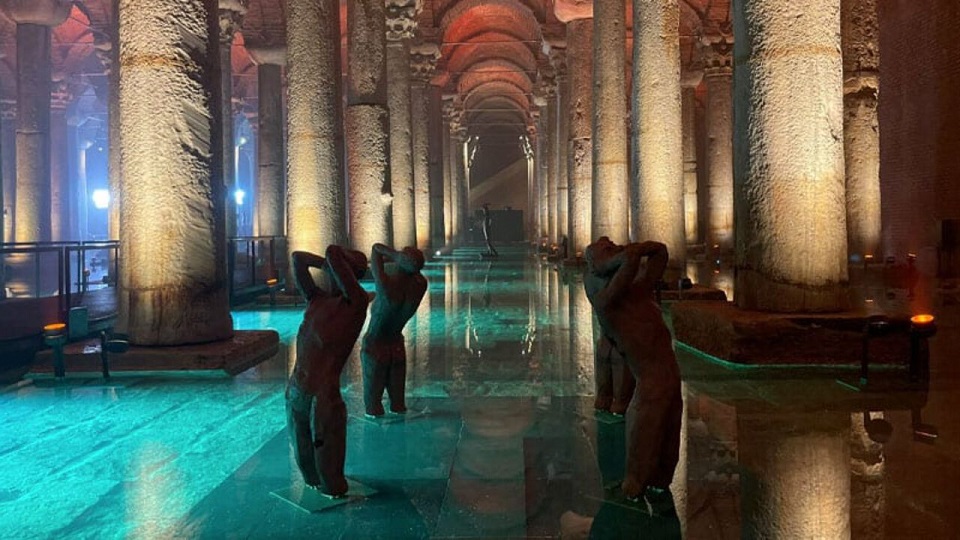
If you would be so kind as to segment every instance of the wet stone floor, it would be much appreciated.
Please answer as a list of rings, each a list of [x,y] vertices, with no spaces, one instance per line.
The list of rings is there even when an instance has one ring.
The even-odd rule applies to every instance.
[[[322,538],[326,539],[487,538],[680,538],[954,538],[960,535],[960,390],[956,303],[939,301],[940,334],[931,340],[932,372],[930,385],[909,385],[901,373],[885,373],[868,389],[857,386],[853,371],[832,373],[751,370],[724,365],[679,345],[678,354],[683,369],[685,412],[680,463],[671,489],[673,505],[624,502],[614,489],[624,470],[625,423],[593,414],[592,318],[577,276],[565,276],[519,251],[504,249],[499,260],[486,262],[468,249],[426,267],[430,292],[407,329],[409,414],[376,421],[363,417],[359,358],[355,352],[342,375],[349,416],[346,475],[377,492],[316,513],[308,513],[272,493],[303,493],[285,430],[283,388],[293,357],[289,346],[270,361],[233,378],[200,373],[119,375],[110,381],[72,376],[62,383],[40,376],[0,391],[0,538]],[[300,308],[236,310],[237,329],[276,328],[285,344],[292,343],[301,318]]]

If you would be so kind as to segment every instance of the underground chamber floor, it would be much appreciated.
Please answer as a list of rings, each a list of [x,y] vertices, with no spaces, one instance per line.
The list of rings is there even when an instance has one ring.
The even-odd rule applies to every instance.
[[[960,423],[953,412],[960,409],[956,305],[942,306],[940,332],[931,342],[932,374],[928,388],[901,384],[896,373],[879,386],[863,389],[843,376],[784,372],[773,377],[731,368],[679,346],[684,379],[685,414],[680,461],[671,489],[673,502],[633,503],[621,499],[615,487],[623,473],[625,422],[593,414],[593,322],[581,283],[516,251],[490,262],[465,251],[425,268],[430,287],[419,312],[407,327],[409,413],[374,421],[363,417],[359,358],[355,350],[341,381],[349,414],[346,474],[376,492],[312,514],[277,496],[304,491],[285,432],[283,388],[294,358],[289,345],[274,359],[233,378],[196,373],[119,375],[110,381],[76,376],[60,382],[39,375],[0,394],[0,538],[537,538],[584,538],[592,527],[594,538],[734,538],[742,536],[829,538],[950,538],[960,534]],[[302,316],[299,308],[236,311],[237,329],[275,328],[287,346],[292,343]],[[893,427],[885,444],[872,441],[882,426]]]

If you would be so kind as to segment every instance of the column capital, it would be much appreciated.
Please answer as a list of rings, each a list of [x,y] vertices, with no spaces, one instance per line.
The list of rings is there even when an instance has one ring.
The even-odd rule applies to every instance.
[[[422,9],[422,0],[385,0],[386,10],[386,37],[388,41],[400,41],[406,39],[411,39],[414,35],[417,28],[417,16]]]
[[[434,75],[438,61],[441,57],[441,53],[439,47],[434,43],[428,42],[411,46],[410,56],[411,66],[411,76],[414,81],[424,83],[428,82]]]
[[[239,31],[248,7],[249,0],[219,0],[219,23],[220,29],[219,38],[221,46],[229,46],[232,44],[235,34]]]
[[[555,74],[556,80],[565,80],[567,76],[567,65],[566,60],[567,54],[565,48],[552,47],[549,54],[549,60]]]
[[[542,97],[548,100],[556,96],[557,92],[557,72],[550,64],[540,67],[538,74],[536,93],[540,97]]]
[[[698,87],[702,80],[704,75],[704,70],[701,65],[698,70],[691,65],[691,69],[685,69],[681,70],[681,79],[680,77],[681,88],[686,89],[692,89]]]
[[[104,70],[104,73],[108,75],[113,71],[113,45],[107,38],[107,37],[99,33],[95,33],[94,36],[94,46],[93,44],[94,53]]]
[[[73,0],[1,0],[0,5],[0,10],[10,19],[19,24],[32,24],[53,27],[59,26],[68,18],[73,6]]]
[[[5,121],[12,121],[16,119],[17,115],[17,103],[16,99],[2,99],[0,102],[0,118]]]
[[[732,56],[734,40],[731,27],[725,26],[703,35],[700,41],[700,48],[705,76],[726,75],[732,74]]]

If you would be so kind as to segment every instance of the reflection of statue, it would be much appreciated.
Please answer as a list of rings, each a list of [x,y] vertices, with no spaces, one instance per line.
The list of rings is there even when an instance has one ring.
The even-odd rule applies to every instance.
[[[339,386],[340,374],[363,327],[369,298],[357,281],[366,271],[367,261],[363,253],[332,245],[327,248],[326,258],[306,252],[294,252],[292,259],[297,287],[308,302],[297,338],[297,359],[286,390],[288,426],[295,443],[296,460],[306,483],[329,495],[338,496],[345,494],[348,487],[343,474],[347,417]],[[323,269],[329,272],[334,286],[329,292],[317,286],[309,272],[310,267]]]
[[[601,335],[596,344],[595,363],[596,395],[595,409],[609,412],[619,415],[625,414],[633,396],[635,388],[635,380],[622,355],[605,335]]]
[[[622,489],[626,497],[639,498],[647,487],[666,489],[671,482],[678,459],[682,410],[679,369],[672,346],[672,337],[654,297],[654,285],[661,279],[668,260],[667,246],[656,242],[637,243],[620,246],[603,237],[588,247],[585,254],[588,267],[585,276],[585,290],[599,320],[603,332],[623,356],[639,383],[638,394],[634,400],[637,417],[629,435],[626,471]],[[643,279],[637,279],[642,257],[648,257],[647,269]]]
[[[424,264],[422,251],[409,246],[398,252],[382,244],[375,244],[373,248],[371,266],[377,292],[371,311],[370,323],[364,337],[361,353],[363,367],[365,411],[367,415],[378,416],[385,414],[381,401],[385,388],[389,396],[391,411],[401,413],[406,411],[404,395],[406,366],[405,346],[402,331],[405,325],[416,312],[427,288],[427,282],[420,272]],[[395,274],[389,276],[384,267],[384,258],[392,259],[398,268]]]
[[[482,230],[487,249],[486,256],[497,257],[498,253],[492,244],[491,240],[490,229],[492,222],[492,218],[489,209],[489,202],[482,205],[483,218],[482,225]]]

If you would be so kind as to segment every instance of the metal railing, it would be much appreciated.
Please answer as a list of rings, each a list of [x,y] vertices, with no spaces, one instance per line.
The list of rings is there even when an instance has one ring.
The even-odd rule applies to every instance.
[[[231,291],[231,298],[238,292],[247,289],[266,286],[267,279],[282,279],[286,274],[288,264],[286,258],[286,237],[280,236],[251,236],[249,237],[236,237],[228,239],[228,270],[230,278]]]

